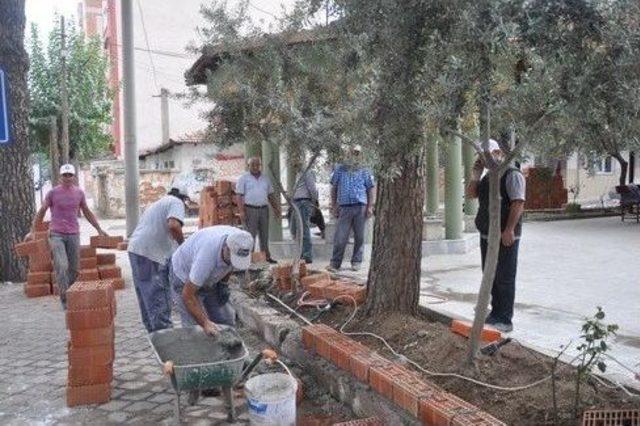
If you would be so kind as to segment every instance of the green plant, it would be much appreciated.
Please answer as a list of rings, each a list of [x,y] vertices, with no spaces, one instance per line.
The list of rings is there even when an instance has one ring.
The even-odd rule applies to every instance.
[[[596,313],[592,318],[588,318],[582,326],[583,333],[580,337],[582,343],[576,347],[580,352],[579,359],[580,363],[577,368],[577,372],[574,402],[574,418],[577,417],[580,404],[580,386],[592,373],[594,365],[601,372],[605,372],[607,367],[605,362],[602,359],[602,355],[608,351],[609,347],[606,342],[608,338],[615,334],[619,327],[615,324],[607,324],[602,321],[605,317],[605,313],[599,305]]]
[[[565,207],[565,212],[569,214],[573,214],[580,213],[581,211],[581,206],[580,204],[575,202],[570,202],[572,203],[568,203]]]

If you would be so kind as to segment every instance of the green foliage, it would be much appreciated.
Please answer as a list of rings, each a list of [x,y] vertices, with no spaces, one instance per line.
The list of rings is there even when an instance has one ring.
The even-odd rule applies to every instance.
[[[108,62],[103,52],[99,38],[95,37],[87,39],[72,26],[67,26],[67,82],[69,101],[69,125],[70,157],[80,160],[87,160],[108,152],[112,139],[107,127],[111,120],[111,106],[112,99],[107,80]],[[58,117],[58,130],[61,130],[60,111],[61,39],[58,25],[50,32],[46,51],[38,34],[37,26],[33,25],[31,29],[29,85],[30,103],[29,123],[30,139],[34,150],[49,155],[49,116]]]
[[[565,207],[565,212],[569,214],[574,214],[579,213],[582,211],[581,206],[579,203],[571,202],[573,203],[568,203]]]

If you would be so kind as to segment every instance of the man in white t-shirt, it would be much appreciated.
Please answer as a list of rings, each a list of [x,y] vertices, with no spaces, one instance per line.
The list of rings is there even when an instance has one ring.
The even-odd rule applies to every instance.
[[[169,281],[169,263],[171,256],[177,247],[184,239],[182,231],[185,214],[185,201],[188,197],[186,192],[186,188],[178,184],[174,186],[167,195],[149,206],[145,211],[129,240],[128,249],[134,284],[139,304],[143,324],[149,333],[159,330],[172,327],[171,316],[171,297]]]
[[[219,330],[215,323],[235,326],[235,312],[228,302],[229,294],[227,280],[233,270],[247,270],[250,264],[254,241],[248,232],[229,226],[221,225],[204,228],[194,233],[174,253],[171,260],[170,282],[176,307],[181,317],[182,326],[201,325],[207,334],[215,334]]]

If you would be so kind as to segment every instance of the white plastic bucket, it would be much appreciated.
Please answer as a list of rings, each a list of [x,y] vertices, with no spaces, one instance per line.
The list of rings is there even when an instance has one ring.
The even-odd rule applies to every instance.
[[[287,374],[279,373],[270,373],[256,376],[250,379],[245,383],[244,388],[248,408],[250,424],[263,426],[270,425],[296,426],[296,394],[298,384],[296,380]]]

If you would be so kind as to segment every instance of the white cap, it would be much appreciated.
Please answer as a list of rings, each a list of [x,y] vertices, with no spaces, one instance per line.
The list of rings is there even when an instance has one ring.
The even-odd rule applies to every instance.
[[[352,148],[353,151],[360,152],[362,151],[362,149],[361,145],[357,144],[358,145],[354,145]]]
[[[489,148],[488,152],[493,152],[497,150],[502,151],[498,142],[492,139],[489,139]],[[483,146],[483,141],[480,141],[481,146]]]
[[[60,175],[65,174],[71,174],[75,175],[76,174],[75,167],[71,164],[65,164],[60,167]]]
[[[239,230],[231,234],[227,238],[226,243],[230,250],[230,259],[233,267],[239,270],[246,270],[249,268],[251,261],[251,256],[254,246],[254,241],[250,233],[246,231]]]

